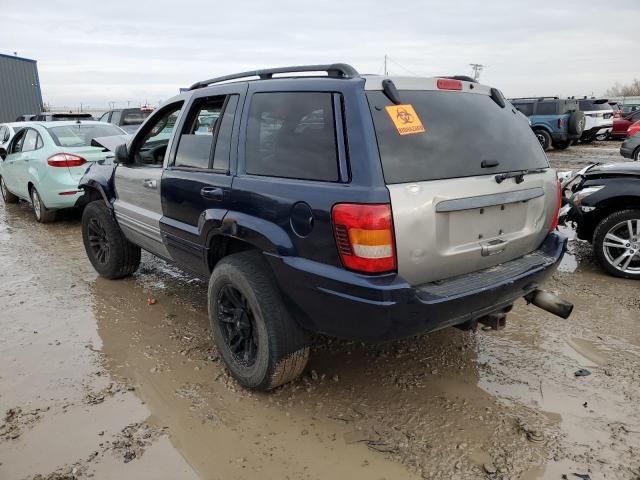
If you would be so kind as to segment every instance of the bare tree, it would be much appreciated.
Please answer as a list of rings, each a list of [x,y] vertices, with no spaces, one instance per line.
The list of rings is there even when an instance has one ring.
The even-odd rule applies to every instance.
[[[618,82],[613,86],[606,91],[605,94],[607,96],[640,96],[640,80],[636,78],[630,84],[626,85],[622,85]]]

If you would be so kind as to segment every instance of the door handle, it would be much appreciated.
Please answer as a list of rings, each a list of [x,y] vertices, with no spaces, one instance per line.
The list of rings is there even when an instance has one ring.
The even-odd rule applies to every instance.
[[[156,180],[146,179],[143,182],[143,186],[146,188],[152,189],[156,189],[157,187],[157,182]]]
[[[200,192],[202,197],[213,200],[218,201],[222,201],[224,198],[224,190],[220,188],[212,187],[203,187]]]
[[[489,256],[497,254],[502,252],[506,248],[508,241],[497,239],[481,244],[481,256]]]

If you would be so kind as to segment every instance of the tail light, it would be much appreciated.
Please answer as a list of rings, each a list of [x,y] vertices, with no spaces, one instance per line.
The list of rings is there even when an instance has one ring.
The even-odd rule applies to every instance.
[[[85,159],[79,156],[71,154],[65,153],[58,153],[48,158],[47,161],[48,165],[54,167],[77,167],[87,163]]]
[[[559,219],[559,215],[562,205],[562,187],[560,181],[556,181],[557,191],[557,201],[554,214],[550,227],[550,232],[556,229],[558,225]]]
[[[333,207],[332,218],[336,243],[343,264],[346,268],[357,271],[369,273],[378,273],[395,271],[397,267],[394,241],[393,224],[390,204],[338,204]]]
[[[453,79],[437,79],[437,88],[445,90],[462,90],[463,86],[461,81]]]
[[[559,118],[558,121],[558,128],[560,128],[560,129],[564,127],[564,122],[565,124],[564,118]]]

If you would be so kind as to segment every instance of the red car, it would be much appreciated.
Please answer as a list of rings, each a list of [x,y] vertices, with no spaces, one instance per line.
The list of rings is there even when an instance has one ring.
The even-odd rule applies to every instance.
[[[610,135],[613,138],[623,138],[627,136],[627,131],[630,126],[636,122],[640,121],[640,110],[638,110],[627,114],[620,118],[613,118],[613,127],[612,131]]]
[[[632,137],[640,132],[640,120],[634,123],[630,126],[629,127],[626,133],[628,138]]]

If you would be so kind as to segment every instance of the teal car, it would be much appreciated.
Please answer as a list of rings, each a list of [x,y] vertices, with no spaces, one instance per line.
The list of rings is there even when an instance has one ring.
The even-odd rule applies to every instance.
[[[16,203],[21,199],[29,201],[33,206],[37,221],[42,223],[54,221],[57,210],[74,207],[77,199],[83,194],[78,188],[78,182],[92,162],[102,160],[111,153],[102,147],[91,146],[92,140],[96,138],[127,135],[124,131],[115,125],[92,121],[62,121],[50,123],[25,122],[7,145],[0,149],[0,188],[5,204]]]

